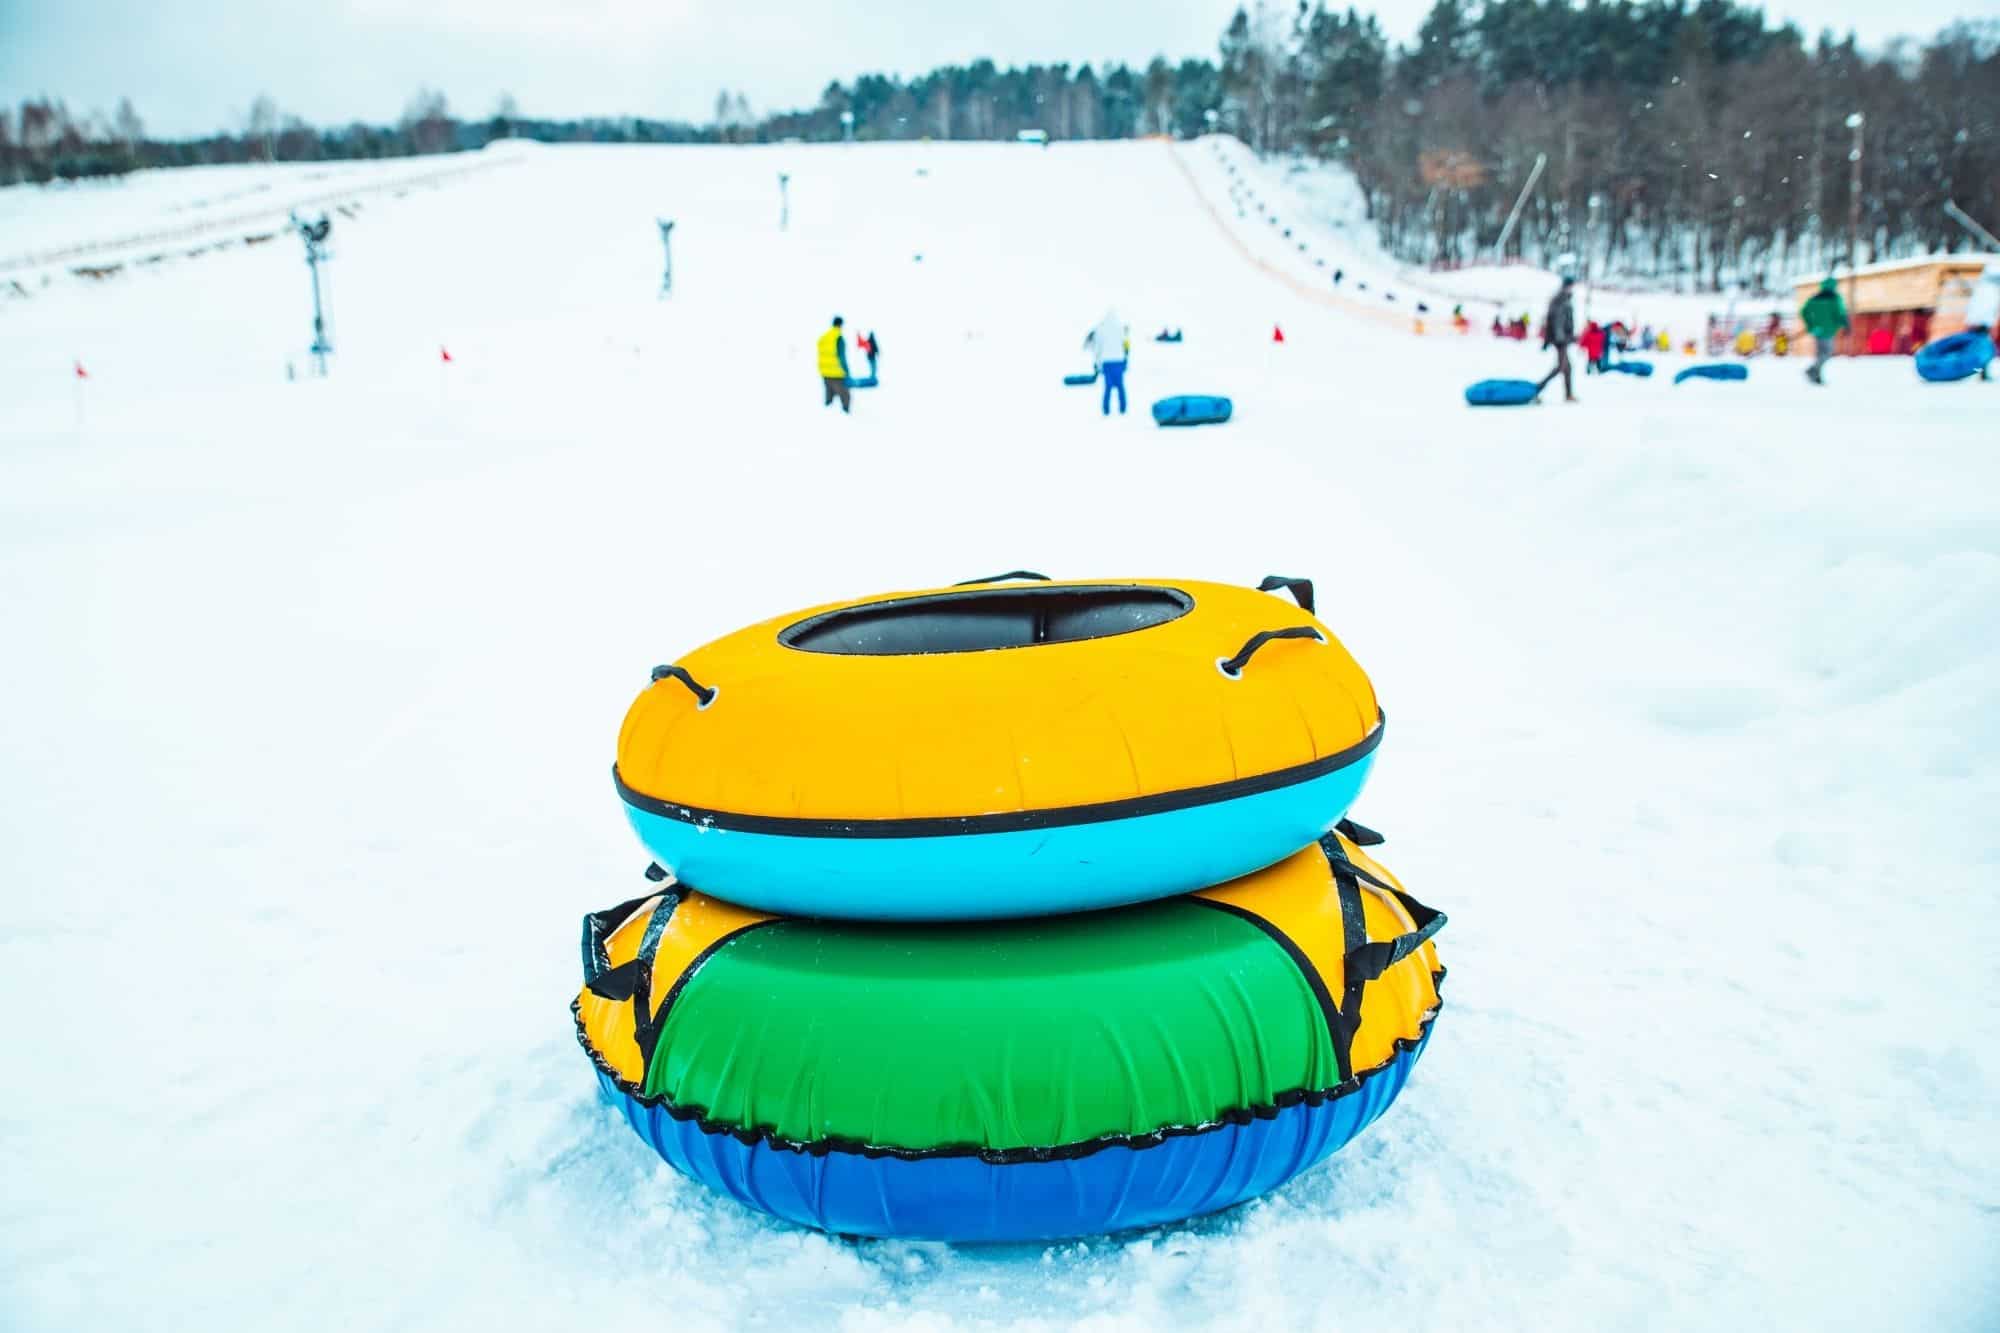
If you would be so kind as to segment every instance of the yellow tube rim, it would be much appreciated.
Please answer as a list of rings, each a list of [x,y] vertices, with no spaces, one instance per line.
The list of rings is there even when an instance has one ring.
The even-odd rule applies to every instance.
[[[1332,633],[1312,615],[1277,595],[1211,582],[1113,580],[919,590],[854,599],[777,617],[733,633],[678,659],[679,674],[654,681],[634,702],[621,729],[616,760],[620,789],[639,803],[777,820],[892,821],[1047,815],[1083,807],[1198,799],[1206,792],[1277,785],[1365,755],[1379,738],[1382,716],[1370,681]],[[1039,612],[1051,637],[996,646],[908,648],[916,616],[978,618],[995,608],[1013,625]],[[1063,639],[1061,627],[1083,622],[1090,632]],[[863,651],[827,647],[844,639]],[[1268,636],[1242,660],[1247,643]]]

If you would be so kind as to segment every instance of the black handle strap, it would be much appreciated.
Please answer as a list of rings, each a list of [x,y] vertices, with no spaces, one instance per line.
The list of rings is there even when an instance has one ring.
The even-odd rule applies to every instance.
[[[1338,1074],[1343,1081],[1352,1077],[1352,1043],[1360,1028],[1366,984],[1415,952],[1447,923],[1443,913],[1430,909],[1351,860],[1334,836],[1326,835],[1319,842],[1333,872],[1342,921],[1343,993],[1334,1010],[1334,1042]],[[1416,928],[1385,942],[1368,940],[1361,891],[1363,882],[1392,895],[1408,914]]]
[[[1334,825],[1336,830],[1356,845],[1366,847],[1379,845],[1386,841],[1385,835],[1365,826],[1360,825],[1349,818],[1344,817]]]
[[[597,994],[596,984],[600,976],[612,970],[605,947],[610,935],[658,895],[649,894],[619,904],[614,907],[587,914],[583,920],[581,947],[585,980]],[[618,999],[629,998],[629,990],[625,995],[604,997]]]
[[[1391,967],[1412,955],[1442,929],[1448,919],[1444,913],[1428,907],[1401,890],[1377,883],[1404,907],[1417,928],[1386,941],[1371,941],[1347,952],[1345,960],[1346,975],[1352,980],[1367,981],[1377,979]]]
[[[1367,941],[1356,904],[1351,914],[1343,903],[1344,924],[1346,928],[1345,973],[1349,988],[1379,978],[1385,971],[1412,954],[1441,930],[1448,920],[1445,914],[1429,907],[1352,861],[1330,835],[1320,840],[1337,880],[1365,883],[1395,898],[1408,914],[1415,928],[1388,941]]]
[[[700,708],[705,709],[712,703],[718,693],[717,689],[701,685],[687,670],[677,665],[661,665],[652,669],[651,679],[655,682],[670,678],[677,680],[693,694]]]
[[[1222,674],[1233,680],[1240,678],[1244,668],[1255,654],[1268,643],[1284,639],[1309,639],[1324,643],[1324,637],[1317,629],[1310,626],[1293,626],[1258,632],[1252,636],[1233,657],[1218,660],[1217,665]]]
[[[951,585],[957,587],[1022,580],[1033,581],[1051,581],[1047,575],[1032,571],[1022,570],[1015,570],[993,576],[962,581]]]
[[[1274,591],[1281,588],[1291,591],[1300,607],[1310,614],[1316,613],[1314,584],[1310,578],[1292,578],[1273,574],[1265,577],[1257,586],[1259,591]]]
[[[606,913],[586,918],[586,967],[594,964],[600,967],[585,981],[588,991],[615,1004],[630,1001],[633,1009],[634,1039],[641,1053],[642,1067],[649,1065],[666,1015],[654,1012],[652,994],[652,971],[664,932],[681,899],[671,892],[648,900],[654,903],[635,957],[622,964],[607,968],[600,966],[605,962],[602,939],[593,937],[593,928]]]

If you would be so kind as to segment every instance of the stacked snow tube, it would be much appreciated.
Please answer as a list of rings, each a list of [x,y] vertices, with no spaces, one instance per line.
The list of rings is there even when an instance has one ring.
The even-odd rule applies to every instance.
[[[967,585],[843,602],[753,625],[657,670],[622,727],[614,778],[659,888],[584,920],[584,980],[572,1012],[603,1092],[668,1163],[725,1194],[784,1219],[844,1234],[975,1241],[1045,1240],[1164,1223],[1226,1207],[1274,1188],[1344,1145],[1394,1100],[1430,1035],[1442,973],[1431,938],[1443,923],[1362,850],[1380,839],[1344,820],[1381,740],[1382,718],[1368,679],[1314,614],[1311,581],[1270,577],[1256,589],[1183,581],[1059,583],[1021,572]]]
[[[1991,339],[1981,333],[1966,331],[1927,344],[1915,354],[1915,367],[1920,377],[1928,382],[1955,382],[1978,374],[1995,357],[1995,346]]]
[[[1695,379],[1729,382],[1748,380],[1748,367],[1733,363],[1709,363],[1689,367],[1677,373],[1674,378],[1675,385]]]
[[[1490,379],[1473,384],[1465,392],[1466,403],[1472,406],[1516,406],[1531,403],[1538,397],[1539,387],[1532,381],[1513,379]]]
[[[1152,406],[1152,415],[1159,426],[1186,426],[1227,423],[1233,415],[1233,403],[1230,398],[1217,395],[1179,395],[1158,400]]]

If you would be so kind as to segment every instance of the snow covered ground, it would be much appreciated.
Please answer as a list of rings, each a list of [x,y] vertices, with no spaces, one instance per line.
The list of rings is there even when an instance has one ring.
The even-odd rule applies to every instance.
[[[1788,362],[1759,362],[1743,386],[1580,380],[1581,405],[1479,413],[1461,404],[1466,382],[1540,367],[1534,350],[1485,338],[1416,337],[1308,297],[1254,265],[1200,192],[1205,145],[552,148],[335,223],[335,374],[303,381],[307,278],[293,239],[90,282],[62,278],[0,308],[0,604],[5,616],[0,1005],[12,1018],[0,1103],[0,1327],[557,1328],[665,1318],[669,1327],[1572,1328],[1992,1329],[2000,1320],[2000,1065],[1989,1038],[2000,931],[2000,698],[2000,385],[1922,386],[1904,360],[1836,363],[1818,391]],[[1316,576],[1323,615],[1375,676],[1390,731],[1358,818],[1389,833],[1384,859],[1452,921],[1439,942],[1451,974],[1436,1038],[1400,1104],[1353,1147],[1268,1200],[1177,1228],[1043,1249],[846,1242],[769,1223],[673,1175],[600,1103],[569,1024],[579,914],[638,893],[645,857],[625,827],[607,774],[618,720],[651,666],[741,623],[819,600],[1024,566],[1062,575]],[[810,343],[834,311],[882,335],[882,381],[845,420],[820,408]],[[1107,302],[1134,325],[1134,414],[1104,420],[1090,391],[1058,386]],[[1235,395],[1228,428],[1157,432],[1144,405],[1181,390]],[[676,217],[677,292],[659,301],[656,216]],[[792,172],[792,228],[776,230],[778,170]]]

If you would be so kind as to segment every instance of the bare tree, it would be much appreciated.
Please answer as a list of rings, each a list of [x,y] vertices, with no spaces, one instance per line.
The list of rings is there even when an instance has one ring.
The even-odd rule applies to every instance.
[[[274,148],[273,137],[281,122],[281,112],[274,100],[268,94],[261,94],[254,100],[246,114],[245,121],[247,136],[256,144],[262,148],[264,160],[269,161],[274,159]]]
[[[134,151],[144,136],[144,125],[128,96],[120,99],[114,117],[113,128],[118,140],[128,152]]]
[[[422,153],[442,152],[450,146],[452,135],[452,124],[445,95],[434,88],[420,87],[405,106],[400,124],[415,152]]]

